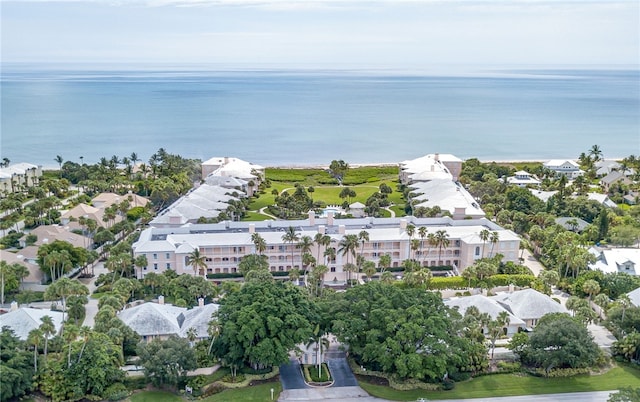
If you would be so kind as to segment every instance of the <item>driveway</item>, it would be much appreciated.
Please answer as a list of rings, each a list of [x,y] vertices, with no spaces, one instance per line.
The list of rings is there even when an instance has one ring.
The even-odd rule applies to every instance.
[[[351,387],[358,386],[358,383],[347,362],[346,358],[332,358],[327,360],[327,364],[328,366],[334,381],[333,388],[340,387]]]
[[[306,389],[311,387],[307,386],[302,375],[300,364],[296,359],[291,359],[289,363],[280,366],[280,379],[284,390],[301,389]]]

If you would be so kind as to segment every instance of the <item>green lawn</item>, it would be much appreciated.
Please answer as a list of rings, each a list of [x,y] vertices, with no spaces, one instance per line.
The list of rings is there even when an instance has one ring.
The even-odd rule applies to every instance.
[[[626,366],[620,366],[610,370],[606,373],[601,375],[582,375],[570,378],[543,378],[513,374],[508,374],[485,376],[460,383],[456,383],[455,389],[448,391],[429,392],[424,390],[396,391],[389,387],[360,382],[360,386],[373,396],[391,400],[406,401],[427,398],[431,400],[509,396],[556,393],[601,391],[614,390],[628,386],[640,387],[640,370]]]
[[[247,212],[242,220],[245,221],[262,221],[272,219],[274,218],[269,217],[269,216],[254,212]]]
[[[135,394],[130,397],[131,402],[180,402],[184,399],[175,394],[169,392],[157,391],[144,391]]]
[[[201,400],[207,402],[212,402],[247,401],[251,402],[256,401],[272,402],[271,395],[271,389],[274,389],[274,400],[277,400],[282,389],[280,381],[275,381],[253,386],[249,386],[244,388],[234,389],[229,389]]]

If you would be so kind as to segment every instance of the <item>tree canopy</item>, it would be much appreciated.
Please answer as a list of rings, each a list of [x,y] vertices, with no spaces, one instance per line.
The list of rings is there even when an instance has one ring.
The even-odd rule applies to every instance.
[[[335,313],[334,332],[342,342],[347,343],[351,354],[361,364],[369,369],[389,373],[395,373],[402,378],[413,378],[434,381],[442,379],[445,374],[465,371],[475,363],[471,361],[477,354],[472,352],[474,347],[471,341],[459,335],[458,314],[451,311],[444,305],[439,294],[412,288],[405,289],[379,282],[371,282],[347,290]],[[482,348],[481,354],[486,360],[486,348]]]
[[[312,319],[314,315],[314,308],[304,291],[288,282],[251,281],[244,284],[239,291],[228,294],[223,300],[218,313],[218,319],[220,323],[220,334],[213,345],[217,356],[234,371],[245,364],[256,368],[269,367],[287,362],[289,351],[295,349],[297,345],[306,341],[313,333]]]

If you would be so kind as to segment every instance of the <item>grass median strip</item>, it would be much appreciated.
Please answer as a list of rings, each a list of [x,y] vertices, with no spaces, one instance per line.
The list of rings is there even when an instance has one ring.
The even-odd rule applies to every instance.
[[[640,370],[626,366],[618,366],[601,375],[580,375],[568,378],[543,378],[518,374],[502,374],[479,377],[468,381],[457,383],[454,389],[449,391],[430,391],[420,390],[398,391],[386,386],[369,384],[361,381],[360,386],[373,396],[390,400],[405,401],[427,398],[433,400],[510,396],[542,394],[574,392],[585,392],[614,390],[624,387],[631,386],[636,387],[640,386]]]

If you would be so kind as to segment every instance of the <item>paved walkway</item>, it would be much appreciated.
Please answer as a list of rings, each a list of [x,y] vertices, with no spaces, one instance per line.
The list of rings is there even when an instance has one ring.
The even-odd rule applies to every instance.
[[[531,270],[536,277],[543,271],[545,270],[544,266],[534,257],[528,249],[524,249],[523,252],[523,260],[524,258],[523,264]]]
[[[84,278],[78,279],[88,288],[90,296],[95,291],[97,287],[95,283],[100,274],[104,273],[108,273],[108,271],[104,266],[104,262],[99,262],[93,267],[94,276],[90,278]],[[93,298],[89,296],[87,305],[85,305],[85,312],[86,310],[85,318],[83,324],[85,326],[93,327],[95,323],[95,317],[98,312],[98,306],[99,300]]]

